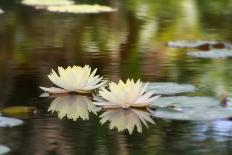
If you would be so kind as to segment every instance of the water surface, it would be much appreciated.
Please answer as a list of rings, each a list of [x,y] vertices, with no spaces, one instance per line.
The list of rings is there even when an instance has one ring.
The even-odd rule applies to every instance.
[[[232,0],[217,0],[213,1],[207,0],[181,0],[177,1],[167,0],[127,0],[121,1],[113,0],[99,1],[95,0],[83,1],[76,0],[76,3],[103,4],[118,8],[117,12],[113,13],[91,14],[64,14],[50,13],[43,10],[36,10],[31,7],[25,6],[14,0],[0,1],[0,7],[5,10],[5,14],[0,15],[0,88],[0,108],[17,105],[37,106],[38,114],[23,116],[25,122],[22,126],[0,129],[0,144],[10,147],[12,151],[8,154],[36,154],[40,155],[65,154],[119,154],[123,155],[136,154],[150,154],[161,155],[182,154],[193,155],[205,154],[209,155],[218,154],[232,154],[232,121],[226,120],[204,122],[194,121],[175,121],[159,119],[155,119],[156,125],[149,125],[149,129],[143,128],[143,133],[134,132],[131,136],[126,132],[120,132],[108,129],[108,124],[100,125],[98,116],[90,113],[89,120],[78,119],[74,121],[66,118],[59,119],[56,113],[52,114],[48,109],[52,100],[38,97],[42,92],[37,86],[44,85],[50,85],[47,75],[51,69],[58,66],[79,65],[89,64],[92,68],[98,67],[98,73],[113,81],[130,78],[140,79],[144,81],[159,82],[173,82],[194,84],[201,89],[193,95],[206,96],[219,96],[225,91],[230,97],[232,90],[232,66],[231,59],[222,59],[214,60],[208,59],[192,58],[186,55],[187,51],[196,49],[182,49],[168,48],[165,43],[171,40],[218,40],[232,42]]]

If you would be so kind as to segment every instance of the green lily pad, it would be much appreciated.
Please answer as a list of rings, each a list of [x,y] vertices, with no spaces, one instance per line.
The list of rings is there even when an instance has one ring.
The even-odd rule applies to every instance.
[[[232,44],[227,42],[221,41],[216,41],[200,40],[191,41],[189,40],[176,40],[178,41],[173,41],[167,42],[167,46],[169,47],[178,48],[200,48],[211,49],[209,48],[223,49],[223,48],[225,49],[232,48]]]
[[[190,56],[199,58],[203,58],[214,59],[225,58],[232,57],[232,50],[228,50],[224,49],[225,50],[213,50],[207,51],[191,52],[186,53]]]
[[[177,96],[175,97],[162,97],[156,100],[152,106],[153,107],[150,107],[156,109],[152,112],[154,117],[167,119],[176,120],[212,120],[219,119],[228,118],[232,117],[232,109],[230,105],[232,104],[228,103],[228,106],[224,107],[220,105],[220,101],[210,97],[193,97],[181,96]]]
[[[12,127],[20,125],[24,122],[23,121],[19,119],[7,117],[0,116],[0,127]]]
[[[179,40],[177,41],[173,41],[167,42],[167,46],[177,48],[197,48],[201,46],[208,45],[213,45],[218,43],[220,42],[215,41],[199,40],[193,41],[183,40]]]
[[[164,107],[162,108],[168,107],[185,108],[203,108],[218,107],[220,105],[220,101],[210,97],[201,97],[195,96],[197,97],[179,96],[174,96],[170,97],[161,97],[154,101],[154,102],[151,107]]]
[[[8,153],[10,150],[7,146],[0,145],[0,155]]]
[[[77,14],[84,13],[94,13],[109,12],[113,12],[117,10],[115,9],[114,9],[108,6],[102,6],[97,4],[93,5],[81,4],[79,5],[72,5],[56,6],[50,6],[46,8],[47,10],[51,12],[68,13],[79,13]]]
[[[166,95],[170,95],[182,93],[194,92],[196,91],[196,87],[190,84],[181,84],[170,82],[161,82],[159,83],[149,83],[149,86],[148,84],[147,90],[154,90],[154,93],[157,94]]]
[[[36,111],[36,107],[32,107],[31,105],[31,107],[25,106],[11,106],[13,107],[8,107],[4,108],[1,110],[0,110],[2,114],[7,115],[12,115],[26,113],[34,113]]]
[[[174,120],[190,120],[203,121],[210,120],[223,119],[232,117],[232,109],[228,108],[219,107],[215,108],[200,108],[202,109],[196,108],[197,109],[191,108],[184,108],[180,110],[171,109],[167,108],[158,108],[154,111],[153,111],[152,115],[157,118],[169,119]]]

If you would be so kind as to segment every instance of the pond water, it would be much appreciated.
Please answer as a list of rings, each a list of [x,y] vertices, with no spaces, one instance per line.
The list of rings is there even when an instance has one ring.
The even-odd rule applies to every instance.
[[[46,86],[51,84],[47,77],[51,69],[58,66],[81,65],[89,64],[91,67],[98,68],[98,73],[110,80],[115,81],[122,79],[132,78],[152,82],[167,82],[186,83],[195,85],[198,89],[195,93],[186,94],[193,96],[210,96],[218,98],[225,93],[232,97],[232,58],[218,59],[203,59],[187,55],[188,51],[192,52],[197,49],[177,48],[167,47],[166,42],[180,40],[215,40],[232,42],[232,0],[180,0],[176,1],[170,0],[122,0],[101,0],[76,0],[75,3],[102,4],[117,8],[118,12],[95,14],[80,14],[50,13],[44,10],[38,10],[21,4],[15,0],[8,0],[0,2],[0,8],[4,9],[4,14],[0,14],[0,85],[2,89],[0,93],[0,108],[12,106],[32,106],[37,108],[37,113],[14,116],[25,121],[22,125],[10,128],[0,128],[0,145],[5,145],[11,149],[10,154],[36,154],[41,155],[64,154],[118,154],[122,155],[137,154],[169,155],[176,154],[196,155],[232,154],[232,122],[228,120],[206,121],[183,121],[154,118],[155,124],[149,124],[149,128],[143,127],[143,133],[134,132],[130,135],[127,131],[119,132],[115,129],[109,129],[109,123],[99,124],[100,118],[92,113],[73,120],[66,117],[59,119],[57,113],[48,110],[53,99],[39,97],[42,92],[39,88],[40,85]]]

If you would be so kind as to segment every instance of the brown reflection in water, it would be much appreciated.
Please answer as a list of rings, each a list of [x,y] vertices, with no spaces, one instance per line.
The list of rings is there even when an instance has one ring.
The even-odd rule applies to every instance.
[[[144,52],[142,60],[143,60],[142,65],[142,71],[144,78],[145,76],[147,81],[152,81],[158,79],[160,79],[162,76],[162,72],[161,68],[163,67],[162,65],[165,61],[165,49],[161,47],[157,46],[154,46],[150,48],[149,51]]]
[[[123,155],[128,155],[129,153],[128,145],[127,141],[127,137],[125,135],[121,134],[119,134],[116,138],[119,149],[118,154]]]
[[[56,153],[61,155],[66,154],[71,154],[72,150],[72,145],[66,138],[63,134],[63,126],[59,120],[55,120],[53,119],[51,120],[47,119],[46,121],[51,123],[35,122],[32,131],[32,135],[29,140],[33,145],[28,145],[31,147],[25,150],[31,151],[32,149],[34,154],[35,152],[35,155],[45,155],[49,152],[56,152]],[[28,152],[28,154],[32,154],[32,152]],[[40,127],[42,126],[43,128]],[[41,133],[39,134],[36,133]]]

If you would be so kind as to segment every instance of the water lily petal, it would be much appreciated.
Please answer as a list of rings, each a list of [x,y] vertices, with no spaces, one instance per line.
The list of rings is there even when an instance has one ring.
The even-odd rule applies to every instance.
[[[48,111],[51,111],[52,113],[57,112],[60,119],[64,118],[65,116],[69,119],[71,119],[75,121],[79,118],[83,119],[84,120],[88,120],[89,118],[89,113],[92,112],[95,114],[101,110],[101,108],[97,107],[93,104],[92,103],[91,99],[87,96],[79,95],[67,95],[59,97],[58,97],[54,99],[50,105]]]
[[[119,108],[115,109],[106,109],[106,111],[102,114],[100,116],[101,119],[100,122],[102,124],[106,123],[108,120],[110,124],[109,127],[110,129],[117,128],[119,132],[124,130],[128,130],[129,134],[132,134],[136,127],[138,132],[142,132],[142,124],[144,124],[147,128],[148,126],[147,122],[154,124],[154,122],[151,117],[151,113],[149,111],[145,110],[135,109],[132,108],[128,109]]]
[[[70,91],[67,91],[67,90],[55,87],[51,87],[49,88],[40,86],[40,88],[46,92],[48,92],[52,94],[63,93],[67,93]]]
[[[95,75],[97,70],[95,69],[91,74],[91,68],[87,65],[83,66],[85,67],[75,66],[68,66],[67,68],[59,67],[58,68],[58,74],[52,69],[51,73],[48,76],[49,79],[56,85],[61,88],[50,87],[52,88],[40,87],[40,88],[50,93],[54,93],[52,94],[59,93],[73,92],[84,93],[89,93],[98,88],[105,86],[105,85],[107,81],[102,81],[103,77],[98,76],[100,75]]]
[[[102,88],[99,92],[100,97],[101,96],[103,101],[95,101],[100,103],[93,103],[95,104],[109,108],[115,108],[122,107],[120,108],[139,107],[147,107],[155,100],[160,96],[153,96],[154,94],[154,90],[150,91],[146,90],[148,84],[144,84],[139,80],[138,79],[136,83],[133,79],[128,79],[126,83],[125,83],[121,80],[120,79],[118,83],[110,82],[109,85],[109,90],[105,89],[107,88]]]

